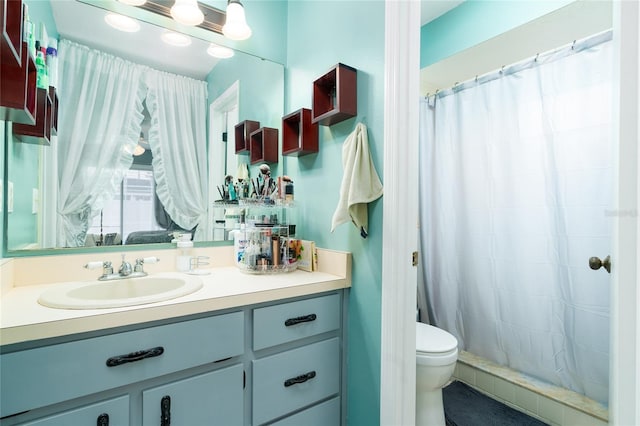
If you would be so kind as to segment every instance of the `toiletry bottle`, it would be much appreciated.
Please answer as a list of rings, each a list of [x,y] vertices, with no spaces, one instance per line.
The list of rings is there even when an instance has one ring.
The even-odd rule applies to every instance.
[[[245,223],[241,223],[239,228],[235,229],[229,233],[233,239],[234,243],[234,261],[237,265],[243,261],[244,254],[249,242],[247,236],[245,225]]]
[[[193,242],[190,240],[191,236],[190,234],[181,234],[177,242],[177,246],[178,252],[176,259],[176,270],[180,272],[188,272],[190,269],[190,263],[193,256]]]

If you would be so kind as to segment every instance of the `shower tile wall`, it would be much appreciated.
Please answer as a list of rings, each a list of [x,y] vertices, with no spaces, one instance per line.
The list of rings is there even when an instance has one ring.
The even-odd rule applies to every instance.
[[[461,352],[454,374],[454,378],[467,384],[495,399],[513,408],[554,426],[607,426],[607,409],[596,402],[568,390],[546,384],[542,385],[534,380],[528,381],[524,379],[523,375],[508,368],[502,367],[467,352]]]

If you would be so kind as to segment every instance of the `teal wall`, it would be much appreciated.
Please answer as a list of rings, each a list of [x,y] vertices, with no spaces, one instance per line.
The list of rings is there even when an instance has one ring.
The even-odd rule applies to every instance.
[[[36,34],[38,34],[38,29],[41,22],[46,26],[48,37],[59,38],[59,36],[53,15],[53,12],[49,1],[37,0],[22,0],[28,7],[29,14],[31,21],[36,25]],[[51,0],[55,2],[59,0]]]
[[[509,0],[466,0],[464,3],[422,27],[421,32],[421,54],[420,69],[425,67],[521,25],[555,10],[572,2],[574,0],[523,0],[519,1]]]
[[[290,1],[289,8],[285,102],[285,114],[312,106],[312,82],[339,62],[357,68],[358,116],[329,127],[319,126],[319,153],[300,157],[287,157],[283,158],[284,172],[294,180],[296,203],[300,211],[300,236],[314,241],[320,247],[351,252],[353,257],[353,285],[350,293],[347,362],[347,384],[348,424],[353,425],[379,425],[380,389],[382,210],[382,198],[369,204],[370,236],[363,240],[352,224],[342,224],[331,234],[331,219],[338,201],[342,175],[342,143],[360,121],[364,121],[368,128],[369,142],[372,157],[378,173],[383,181],[384,43],[384,1]]]
[[[39,188],[39,158],[40,146],[18,142],[10,133],[8,144],[8,157],[11,161],[8,170],[8,181],[13,183],[13,212],[7,213],[8,227],[11,231],[7,236],[9,250],[20,249],[37,242],[37,215],[32,213],[32,188]]]
[[[239,103],[240,107],[239,112],[240,120],[252,120],[260,122],[261,126],[280,129],[284,105],[283,95],[284,91],[284,66],[278,63],[263,60],[257,57],[246,54],[236,54],[233,58],[222,60],[207,77],[208,89],[208,99],[210,104],[232,85],[235,81],[239,81],[240,96]],[[281,175],[280,163],[270,164],[273,176]],[[254,166],[250,172],[250,176],[255,177],[259,174]],[[241,162],[248,162],[248,155],[243,155]],[[230,145],[227,149],[233,149]]]

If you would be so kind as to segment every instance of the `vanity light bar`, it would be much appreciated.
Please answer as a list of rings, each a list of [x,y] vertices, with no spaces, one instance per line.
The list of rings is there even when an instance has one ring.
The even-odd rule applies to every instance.
[[[216,8],[198,2],[198,6],[204,15],[204,21],[196,26],[222,35],[222,28],[226,20],[226,12]],[[176,0],[147,0],[144,4],[137,7],[165,17],[173,20],[170,10]]]

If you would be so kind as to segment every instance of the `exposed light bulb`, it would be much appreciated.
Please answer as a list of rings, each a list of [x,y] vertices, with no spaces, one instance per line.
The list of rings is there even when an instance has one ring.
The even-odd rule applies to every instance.
[[[198,25],[204,21],[204,15],[199,8],[196,0],[176,0],[170,11],[172,17],[178,22],[185,25],[194,26]]]
[[[166,43],[170,45],[182,47],[191,45],[191,38],[183,34],[174,32],[166,32],[161,35],[161,39]]]
[[[245,13],[243,5],[238,0],[229,0],[226,12],[226,20],[222,30],[224,35],[228,38],[234,40],[243,40],[247,39],[252,35],[252,31],[246,21]]]
[[[211,43],[206,52],[211,56],[218,58],[224,59],[229,58],[234,56],[234,52],[232,49],[222,46]]]
[[[108,13],[104,18],[106,23],[115,28],[121,31],[128,32],[136,32],[140,30],[140,25],[137,21],[129,17],[113,13]]]
[[[120,2],[124,4],[135,6],[140,6],[146,3],[146,0],[117,0]]]

